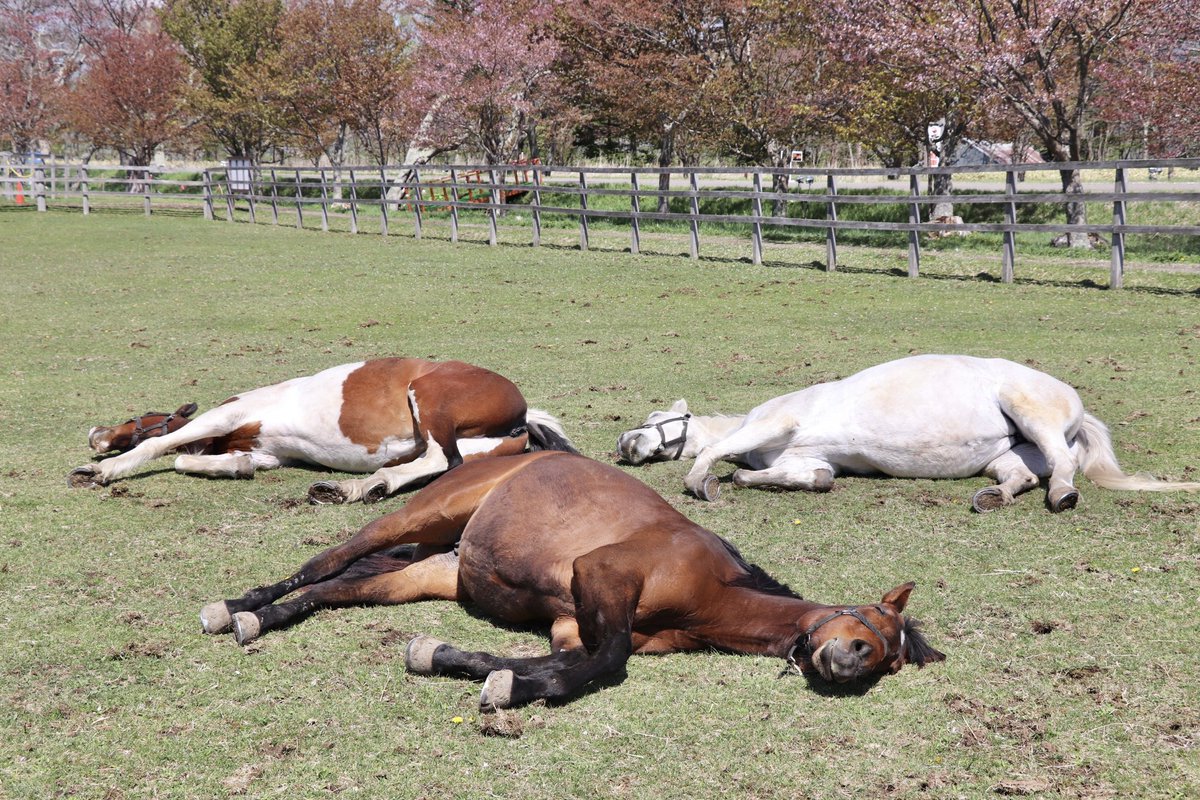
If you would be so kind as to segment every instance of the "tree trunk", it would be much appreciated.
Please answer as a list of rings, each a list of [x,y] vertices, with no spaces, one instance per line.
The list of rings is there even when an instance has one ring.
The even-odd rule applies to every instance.
[[[1083,187],[1079,170],[1075,169],[1060,170],[1060,176],[1064,194],[1083,196]],[[1069,200],[1065,206],[1067,223],[1071,225],[1081,225],[1086,224],[1086,204],[1081,200]],[[1066,244],[1072,248],[1091,248],[1090,238],[1086,232],[1073,232],[1066,234]]]
[[[670,167],[674,159],[675,142],[674,125],[670,123],[663,127],[660,143],[658,166],[662,168]],[[666,213],[670,211],[670,198],[664,193],[670,190],[671,177],[669,173],[663,173],[659,174],[658,183],[659,194],[657,209],[658,213]]]
[[[953,188],[953,174],[933,174],[932,191],[933,195],[950,195]],[[934,205],[930,215],[930,220],[942,217],[954,217],[954,204],[949,202],[939,202]]]

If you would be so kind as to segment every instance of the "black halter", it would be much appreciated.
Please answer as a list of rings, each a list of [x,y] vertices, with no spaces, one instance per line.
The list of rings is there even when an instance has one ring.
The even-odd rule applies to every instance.
[[[811,625],[803,632],[789,651],[786,657],[789,664],[798,669],[794,656],[795,652],[799,650],[806,652],[810,650],[809,642],[811,635],[824,625],[841,616],[851,616],[868,628],[880,641],[884,648],[883,658],[886,659],[892,653],[888,640],[875,625],[871,622],[856,608],[844,608],[832,612]],[[901,629],[901,638],[900,649],[903,649],[904,641],[903,629]],[[877,606],[872,606],[882,614],[887,614]]]
[[[670,447],[678,445],[677,451],[669,460],[680,460],[686,441],[689,422],[692,415],[688,412],[680,416],[667,419],[654,423],[647,423],[634,430],[656,429],[660,437],[660,444],[655,452],[663,451]],[[682,428],[678,437],[668,441],[663,425],[674,422],[682,422]]]

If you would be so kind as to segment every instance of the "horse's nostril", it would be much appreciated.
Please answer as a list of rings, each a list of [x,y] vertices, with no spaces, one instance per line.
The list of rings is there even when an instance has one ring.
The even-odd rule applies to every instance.
[[[870,653],[872,646],[866,641],[862,639],[855,639],[851,646],[854,653],[861,658],[865,658]]]

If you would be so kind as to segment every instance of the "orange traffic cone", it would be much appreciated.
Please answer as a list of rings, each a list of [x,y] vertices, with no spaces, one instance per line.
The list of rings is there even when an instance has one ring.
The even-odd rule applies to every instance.
[[[23,184],[19,180],[16,184],[16,192],[15,201],[17,205],[23,205],[25,200],[23,190]]]

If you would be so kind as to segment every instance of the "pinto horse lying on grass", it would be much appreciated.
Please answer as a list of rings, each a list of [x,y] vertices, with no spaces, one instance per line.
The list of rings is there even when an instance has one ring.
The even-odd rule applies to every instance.
[[[414,482],[437,475],[474,458],[522,453],[527,448],[575,451],[557,420],[545,412],[528,408],[520,390],[506,378],[485,369],[458,361],[435,362],[419,359],[389,358],[347,364],[238,395],[188,422],[186,418],[196,407],[190,403],[171,415],[150,414],[111,428],[92,428],[88,443],[99,453],[131,447],[126,453],[75,469],[68,478],[72,487],[107,485],[168,452],[181,450],[175,461],[176,471],[211,476],[251,478],[255,471],[291,464],[313,464],[347,472],[374,473],[363,479],[318,482],[309,489],[309,499],[316,503],[375,502]]]
[[[681,515],[652,490],[616,468],[575,455],[543,452],[475,462],[449,473],[411,497],[404,508],[370,523],[351,539],[312,558],[288,579],[203,608],[200,621],[208,634],[233,630],[240,645],[324,607],[364,604],[398,604],[437,598],[472,603],[485,613],[510,622],[549,621],[552,655],[532,658],[506,658],[462,651],[429,637],[417,636],[407,645],[406,662],[410,672],[484,679],[481,707],[509,707],[542,698],[556,700],[572,697],[595,678],[619,671],[630,656],[712,648],[785,658],[803,673],[840,683],[898,672],[905,663],[925,664],[945,657],[928,645],[913,621],[902,614],[914,585],[908,582],[886,593],[878,604],[857,606],[827,605],[803,599],[744,560],[730,544]],[[307,588],[292,600],[275,602],[294,591]]]
[[[681,399],[670,410],[652,412],[643,425],[618,437],[619,456],[630,463],[687,458],[697,459],[685,480],[686,487],[701,499],[715,500],[721,487],[710,470],[715,462],[726,459],[746,466],[732,474],[735,485],[828,491],[836,474],[875,474],[919,478],[962,478],[983,474],[1000,484],[979,490],[971,502],[976,511],[985,512],[1013,503],[1015,496],[1038,485],[1040,478],[1049,477],[1048,505],[1055,513],[1075,506],[1080,496],[1072,483],[1076,469],[1103,488],[1152,491],[1197,491],[1200,483],[1172,482],[1122,472],[1116,460],[1107,427],[1085,411],[1077,391],[1047,374],[1007,360],[941,355],[912,356],[872,367],[842,380],[817,385],[767,401],[744,416],[696,416]]]

